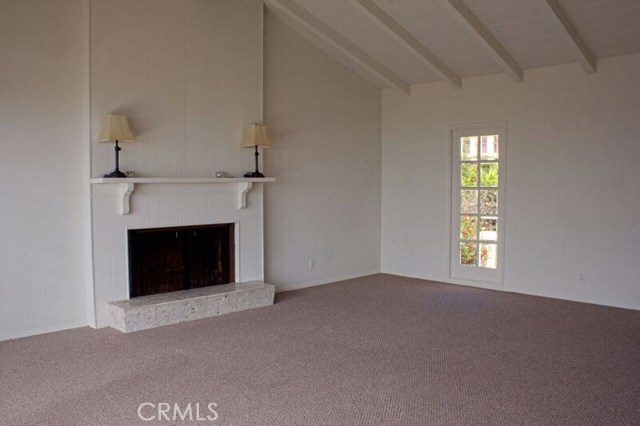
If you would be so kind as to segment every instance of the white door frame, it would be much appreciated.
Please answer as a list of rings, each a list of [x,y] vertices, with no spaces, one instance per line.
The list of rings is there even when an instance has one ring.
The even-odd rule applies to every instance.
[[[451,150],[451,168],[450,187],[451,193],[450,216],[450,251],[449,264],[450,278],[452,282],[468,285],[503,289],[506,230],[506,168],[507,122],[493,122],[485,123],[449,126],[449,142]],[[467,136],[478,136],[485,134],[499,134],[499,146],[498,219],[498,253],[496,269],[489,269],[476,266],[459,265],[460,212],[460,191],[461,187],[460,180],[461,167],[460,148],[460,138]],[[480,140],[478,150],[480,156]]]

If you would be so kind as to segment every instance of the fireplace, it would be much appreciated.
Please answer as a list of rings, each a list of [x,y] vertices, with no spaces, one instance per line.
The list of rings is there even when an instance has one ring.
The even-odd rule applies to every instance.
[[[129,298],[218,285],[235,282],[235,249],[234,224],[223,224],[132,230],[128,230],[129,264]]]

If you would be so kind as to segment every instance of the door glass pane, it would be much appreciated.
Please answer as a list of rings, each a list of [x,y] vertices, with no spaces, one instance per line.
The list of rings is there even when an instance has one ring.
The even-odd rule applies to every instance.
[[[477,213],[478,190],[461,190],[461,213],[473,214]]]
[[[460,264],[465,265],[477,265],[477,249],[476,251],[477,243],[470,243],[466,242],[464,243],[460,243]]]
[[[497,215],[498,211],[498,190],[480,190],[480,213],[483,214],[493,215]]]
[[[480,186],[485,187],[498,187],[499,180],[498,179],[499,174],[498,163],[481,163],[481,182]]]
[[[463,240],[477,240],[477,217],[473,216],[461,216],[460,221],[460,238]]]
[[[499,159],[499,135],[486,135],[480,137],[481,155],[481,160],[486,161],[491,161]]]
[[[481,217],[480,222],[480,240],[491,241],[498,241],[497,224],[497,217]]]
[[[478,176],[477,163],[463,163],[461,166],[461,187],[478,187]]]
[[[480,266],[486,268],[497,269],[497,244],[488,244],[480,243]]]
[[[462,161],[478,161],[478,136],[472,137],[461,137],[461,157]]]

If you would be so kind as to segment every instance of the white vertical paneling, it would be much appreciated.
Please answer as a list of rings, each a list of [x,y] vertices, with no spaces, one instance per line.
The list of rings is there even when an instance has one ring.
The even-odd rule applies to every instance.
[[[130,107],[135,113],[135,117],[131,117],[135,126],[134,132],[146,135],[141,143],[125,143],[125,157],[136,165],[136,171],[142,175],[154,175],[157,171],[151,169],[151,164],[157,160],[157,152],[154,146],[145,141],[154,139],[154,133],[153,118],[157,112],[157,107],[154,101],[154,95],[157,91],[157,72],[146,72],[154,68],[158,62],[158,49],[154,37],[158,30],[158,21],[154,13],[147,13],[157,2],[153,0],[139,0],[129,4],[131,14],[140,20],[130,28],[131,39],[139,41],[130,45],[131,53],[130,75],[131,89],[136,88],[135,94],[130,101]]]
[[[139,140],[122,144],[121,169],[135,171],[142,176],[209,176],[220,168],[237,175],[251,168],[253,158],[248,150],[238,150],[237,143],[246,124],[262,119],[262,88],[262,2],[255,0],[234,1],[230,0],[209,1],[201,0],[92,0],[92,132],[95,143],[103,115],[111,111],[119,111],[129,115]],[[97,177],[113,168],[113,144],[95,144],[92,162],[92,174]]]
[[[96,313],[96,327],[99,321],[99,318],[103,313],[99,302],[111,299],[112,285],[111,256],[110,219],[115,213],[114,197],[108,197],[108,188],[104,187],[100,187],[98,192],[94,187],[93,203],[93,220],[94,280],[94,286]],[[98,195],[96,192],[105,193],[105,195]]]
[[[84,239],[83,243],[84,261],[85,296],[85,312],[86,324],[96,327],[95,291],[94,286],[93,253],[92,211],[91,194],[91,184],[88,178],[91,176],[91,114],[91,75],[90,46],[90,21],[91,5],[90,0],[83,0],[81,4],[82,12],[82,53],[81,57],[83,73],[82,79],[83,93],[83,111],[81,123],[82,127],[82,174],[82,190],[83,196],[82,205],[83,227]]]
[[[95,144],[99,133],[103,111],[109,111],[107,95],[108,95],[108,81],[107,77],[108,59],[106,46],[107,42],[107,25],[108,21],[106,17],[108,2],[91,1],[90,12],[90,49],[91,101],[91,153],[90,168],[91,176],[97,175],[96,170],[106,172],[110,168],[109,156],[111,152],[106,144]]]
[[[96,144],[102,118],[107,112],[116,111],[128,114],[138,141],[122,143],[121,170],[133,170],[140,176],[182,177],[210,176],[219,169],[237,176],[253,168],[253,152],[238,147],[244,126],[262,119],[262,2],[258,0],[92,0],[91,22],[92,124],[92,176],[99,176],[113,169],[113,144]],[[98,327],[106,324],[106,302],[128,297],[127,229],[237,222],[240,229],[239,280],[262,279],[262,185],[254,186],[247,210],[237,210],[235,185],[138,185],[132,200],[132,213],[121,217],[117,211],[118,195],[116,187],[93,185],[93,220],[97,317]]]

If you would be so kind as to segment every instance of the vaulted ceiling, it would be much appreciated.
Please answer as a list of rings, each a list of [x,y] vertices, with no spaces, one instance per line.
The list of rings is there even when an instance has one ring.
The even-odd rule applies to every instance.
[[[597,59],[640,52],[640,0],[265,0],[267,9],[336,58],[381,88],[393,87],[406,93],[410,85],[444,80],[459,88],[464,78],[489,74],[508,73],[516,82],[526,78],[522,70],[569,63],[581,63],[588,73],[597,72]]]

